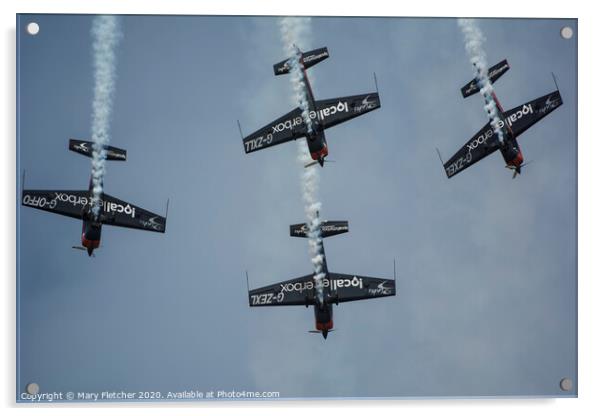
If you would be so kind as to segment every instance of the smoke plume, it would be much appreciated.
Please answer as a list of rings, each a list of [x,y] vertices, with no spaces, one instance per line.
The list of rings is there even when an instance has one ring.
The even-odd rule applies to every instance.
[[[105,174],[106,150],[110,140],[110,121],[112,110],[116,76],[116,48],[121,37],[119,25],[119,20],[117,16],[96,16],[93,21],[91,33],[93,40],[92,48],[93,52],[94,86],[92,109],[92,139],[93,143],[92,164],[92,211],[95,217],[98,218],[103,190],[103,179]]]
[[[503,143],[504,137],[501,127],[500,119],[497,115],[496,104],[492,96],[493,90],[488,74],[487,58],[483,46],[485,38],[474,19],[459,19],[458,24],[464,36],[465,45],[465,49],[475,69],[475,73],[478,85],[480,89],[480,94],[484,97],[485,101],[484,109],[490,119],[490,124],[497,136],[500,143]]]
[[[324,301],[323,288],[325,275],[324,268],[324,258],[322,254],[322,243],[319,213],[321,206],[318,196],[319,180],[319,170],[315,164],[305,168],[312,160],[305,140],[298,140],[298,160],[303,170],[301,176],[301,186],[303,203],[309,229],[308,233],[309,251],[314,269],[314,281],[320,303]],[[285,55],[291,57],[289,61],[291,80],[294,92],[293,101],[295,105],[300,107],[302,111],[302,116],[309,133],[314,131],[309,113],[309,104],[300,63],[300,51],[295,47],[301,41],[307,41],[311,30],[311,18],[299,18],[285,17],[280,20],[280,26]]]

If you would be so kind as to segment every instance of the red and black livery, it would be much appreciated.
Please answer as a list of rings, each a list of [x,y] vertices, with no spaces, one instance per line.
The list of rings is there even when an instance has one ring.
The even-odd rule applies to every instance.
[[[520,174],[522,169],[526,164],[517,139],[525,131],[560,106],[563,102],[557,86],[556,90],[545,95],[506,111],[502,107],[498,98],[492,88],[490,92],[493,102],[493,107],[489,113],[489,122],[478,132],[459,150],[446,162],[442,161],[447,177],[450,178],[489,155],[497,150],[501,152],[507,168],[513,170],[513,178]],[[496,81],[510,68],[506,59],[488,69],[488,78],[492,84]],[[461,88],[462,97],[466,98],[480,91],[482,87],[476,78]]]
[[[99,198],[97,215],[93,209],[93,182],[91,177],[88,190],[22,190],[22,205],[82,220],[81,245],[72,248],[86,250],[89,256],[93,256],[93,251],[99,247],[101,238],[102,225],[110,225],[165,233],[166,217],[150,212],[130,203],[111,196],[103,192]],[[69,143],[69,149],[86,156],[92,157],[93,151],[93,142],[71,139]],[[106,146],[101,149],[105,154],[105,160],[126,161],[126,151],[112,146]]]
[[[307,307],[313,304],[315,321],[315,329],[308,332],[315,333],[321,333],[325,339],[333,329],[333,304],[337,305],[340,303],[395,295],[395,279],[386,279],[347,274],[333,273],[329,271],[322,242],[319,242],[319,255],[323,257],[322,269],[323,277],[316,279],[315,273],[248,291],[250,306],[284,306],[301,305]],[[348,221],[325,221],[320,224],[320,239],[348,232]],[[308,238],[309,227],[304,223],[290,225],[290,235],[294,237],[301,237]]]
[[[302,74],[302,89],[307,107],[304,111],[300,106],[242,139],[245,153],[249,153],[300,138],[306,139],[311,157],[314,161],[306,166],[310,166],[317,163],[323,167],[328,151],[324,130],[379,108],[380,102],[378,91],[358,95],[321,100],[315,100],[314,95],[305,70],[329,57],[329,53],[326,47],[321,48],[306,52],[302,52],[295,45],[296,55],[274,65],[274,75],[280,75],[290,73],[296,61]]]

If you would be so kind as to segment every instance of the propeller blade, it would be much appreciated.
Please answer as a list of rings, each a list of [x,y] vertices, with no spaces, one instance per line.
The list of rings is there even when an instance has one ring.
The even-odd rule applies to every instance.
[[[506,168],[513,170],[513,174],[512,178],[514,179],[517,175],[521,174],[521,169],[532,162],[534,161],[532,160],[531,160],[524,163],[517,167],[513,165],[506,165]]]
[[[317,161],[313,161],[303,166],[306,168],[307,168],[314,165],[319,163],[319,161],[315,160]],[[322,162],[327,163],[335,163],[335,161],[333,160],[325,160]]]
[[[533,162],[534,162],[534,160],[530,160],[526,162],[521,165],[521,168]]]

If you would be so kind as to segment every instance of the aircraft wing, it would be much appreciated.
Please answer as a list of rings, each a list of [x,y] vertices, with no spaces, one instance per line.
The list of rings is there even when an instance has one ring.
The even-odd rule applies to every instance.
[[[67,190],[23,190],[22,205],[31,207],[79,219],[83,218],[83,212],[88,209],[91,202],[90,191],[86,190],[81,191]],[[166,218],[109,195],[104,194],[102,200],[100,220],[104,224],[160,232],[165,232]]]
[[[449,179],[450,178],[465,169],[479,161],[500,148],[500,144],[496,134],[491,126],[489,122],[480,130],[459,150],[444,164],[444,168]]]
[[[313,303],[313,274],[301,277],[281,282],[271,285],[255,289],[249,291],[249,304],[251,307],[258,306],[272,306],[305,305]]]
[[[302,116],[302,111],[299,107],[295,109],[244,138],[243,143],[245,153],[249,153],[296,139],[307,135],[307,128]]]
[[[559,91],[558,90],[538,98],[505,112],[504,115],[505,121],[512,130],[514,137],[517,137],[529,128],[563,104]]]
[[[82,219],[82,213],[84,208],[89,202],[89,191],[85,190],[80,191],[76,190],[23,190],[22,195],[22,205],[62,215],[74,218]]]
[[[315,101],[318,119],[324,129],[329,128],[369,112],[380,108],[380,99],[377,92],[374,92],[365,94],[321,100]],[[309,113],[314,117],[316,115]]]
[[[353,275],[330,273],[330,277],[329,282],[331,295],[339,302],[345,302],[382,297],[393,296],[396,294],[395,280]]]
[[[106,194],[103,194],[102,211],[101,220],[103,224],[158,232],[164,233],[166,226],[166,218],[157,214],[146,210],[127,202]]]

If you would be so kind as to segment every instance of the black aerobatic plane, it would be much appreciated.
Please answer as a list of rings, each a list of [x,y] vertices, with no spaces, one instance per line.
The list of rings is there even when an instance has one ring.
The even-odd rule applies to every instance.
[[[92,209],[92,193],[93,183],[91,177],[88,190],[22,190],[22,205],[82,220],[81,246],[73,246],[73,248],[87,251],[89,256],[92,256],[94,250],[100,246],[101,230],[103,224],[165,233],[166,217],[158,215],[127,202],[103,193],[100,198],[98,215],[95,215]],[[70,139],[68,149],[92,158],[93,146],[92,142]],[[126,161],[126,150],[110,146],[104,148],[106,155],[106,160]]]
[[[319,253],[323,259],[323,269],[324,277],[320,280],[322,288],[322,297],[319,293],[313,273],[297,278],[248,291],[250,307],[261,306],[267,306],[314,305],[315,329],[308,332],[315,333],[321,333],[326,340],[329,332],[333,330],[333,304],[337,305],[341,302],[345,302],[389,296],[395,296],[395,280],[336,273],[329,272],[326,261],[323,244],[319,244]],[[348,232],[348,221],[325,221],[320,224],[321,237],[327,237]],[[308,237],[308,224],[296,224],[290,226],[290,235],[294,237]]]
[[[490,114],[490,119],[484,127],[478,132],[457,152],[449,160],[443,164],[446,174],[450,178],[465,169],[499,149],[509,170],[513,170],[513,179],[525,165],[523,155],[517,140],[518,136],[557,108],[563,103],[556,84],[556,90],[550,93],[509,110],[504,111],[494,91],[491,91],[495,105]],[[488,69],[488,76],[492,84],[504,74],[510,67],[506,59]],[[481,87],[476,77],[460,90],[464,98],[468,97],[480,91]],[[499,138],[492,124],[500,130],[503,140]],[[497,125],[493,122],[497,118]]]
[[[306,72],[307,69],[329,57],[329,53],[326,47],[302,53],[295,45],[303,78],[304,93],[309,107],[306,114],[307,120],[304,119],[303,110],[298,107],[262,128],[243,138],[244,151],[248,153],[264,149],[268,147],[305,137],[313,160],[308,166],[318,163],[323,167],[328,151],[324,130],[381,107],[378,91],[364,94],[321,100],[315,100]],[[274,75],[286,74],[291,71],[295,56],[274,65]]]

